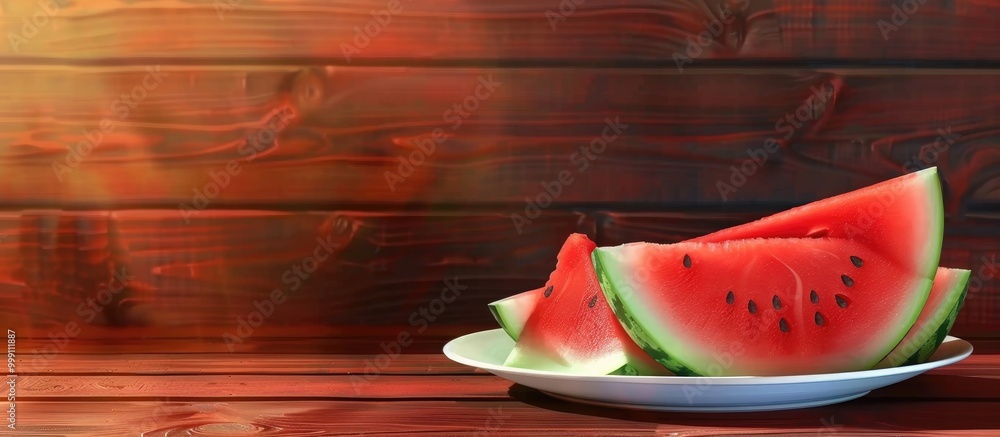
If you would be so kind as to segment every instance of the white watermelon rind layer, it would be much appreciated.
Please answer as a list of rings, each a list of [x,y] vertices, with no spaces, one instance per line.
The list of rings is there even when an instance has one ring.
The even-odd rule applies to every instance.
[[[596,248],[592,254],[592,261],[604,294],[623,327],[638,345],[657,361],[679,376],[717,376],[711,369],[719,363],[689,363],[676,355],[684,350],[680,344],[671,344],[671,338],[656,338],[635,314],[643,314],[644,304],[626,298],[635,294],[630,288],[626,273],[610,267],[621,263],[603,261],[602,257],[612,255],[607,251],[614,248]],[[886,341],[887,346],[868,362],[858,366],[862,368],[871,368],[888,355],[904,338],[918,318],[929,296],[940,258],[943,240],[944,222],[943,200],[936,168],[932,167],[909,175],[917,186],[924,186],[923,191],[928,194],[926,209],[929,221],[924,267],[926,271],[917,274],[925,279],[917,289],[909,290],[913,300],[911,312],[905,320],[894,332],[885,334],[892,337],[892,341]],[[894,181],[885,181],[890,184],[902,182],[901,177]],[[652,320],[652,315],[644,314]]]
[[[505,361],[504,366],[576,375],[596,375],[623,374],[628,367],[628,358],[624,352],[609,355],[599,360],[590,361],[584,364],[565,365],[541,354],[524,352],[516,345]]]

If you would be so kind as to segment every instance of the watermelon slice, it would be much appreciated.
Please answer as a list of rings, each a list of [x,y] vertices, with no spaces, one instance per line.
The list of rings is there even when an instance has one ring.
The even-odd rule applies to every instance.
[[[788,211],[671,246],[637,243],[595,250],[594,261],[605,294],[626,330],[649,354],[677,374],[772,375],[870,369],[899,344],[925,305],[939,260],[943,230],[942,197],[935,167],[793,209]],[[700,258],[699,268],[689,268],[691,258]],[[726,365],[736,348],[742,356]]]
[[[605,375],[614,373],[639,374],[667,374],[666,369],[641,350],[623,329],[608,304],[598,283],[590,255],[597,245],[583,234],[571,234],[557,256],[557,265],[541,293],[533,304],[524,304],[532,295],[520,298],[523,306],[534,305],[505,364],[509,366],[574,374]]]
[[[884,368],[915,364],[926,362],[942,343],[954,324],[958,313],[965,299],[971,274],[971,270],[938,268],[928,300],[913,326],[901,342],[874,368]]]
[[[542,299],[545,287],[524,292],[493,302],[488,305],[491,312],[498,323],[513,340],[517,341],[524,326],[528,318],[534,310],[539,299]]]
[[[923,306],[923,299],[913,298],[930,289],[932,278],[917,274],[856,241],[827,239],[752,239],[713,243],[680,242],[672,245],[637,243],[595,250],[594,260],[605,291],[626,329],[647,352],[677,374],[716,376],[750,375],[765,376],[853,371],[871,368],[897,344],[905,331],[898,335],[872,335],[892,331]],[[851,259],[864,260],[860,268]]]

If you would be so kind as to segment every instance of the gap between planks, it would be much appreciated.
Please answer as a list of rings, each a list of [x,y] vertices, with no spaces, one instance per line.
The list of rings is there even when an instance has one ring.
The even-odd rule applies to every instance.
[[[194,353],[188,354],[62,354],[53,358],[41,372],[18,373],[22,375],[77,375],[82,374],[121,375],[196,375],[227,374],[268,375],[348,375],[364,372],[369,363],[375,364],[380,355],[330,354],[246,354]],[[395,358],[390,358],[388,366],[380,366],[380,374],[411,375],[487,375],[485,371],[454,362],[441,354],[402,354]],[[952,365],[931,371],[943,374],[965,374],[975,376],[1000,377],[1000,354],[975,353],[966,359]],[[28,354],[17,354],[18,363],[29,362],[40,355]]]

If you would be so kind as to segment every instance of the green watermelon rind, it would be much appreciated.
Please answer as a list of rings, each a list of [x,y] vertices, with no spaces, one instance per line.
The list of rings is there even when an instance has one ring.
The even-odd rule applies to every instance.
[[[611,272],[602,259],[602,248],[596,248],[591,256],[602,289],[613,311],[626,331],[641,348],[654,359],[679,376],[710,376],[707,367],[704,371],[669,354],[664,346],[657,341],[633,315],[633,309],[629,308],[623,295],[629,295],[628,290],[620,290],[613,279],[614,276],[622,277],[622,272]],[[873,367],[891,352],[903,339],[911,327],[917,320],[929,296],[940,259],[943,241],[944,221],[943,198],[941,192],[941,186],[935,167],[917,172],[916,177],[924,183],[924,190],[928,195],[926,212],[934,215],[928,239],[926,270],[921,277],[926,279],[918,289],[911,291],[915,304],[911,313],[895,335],[895,339],[874,359],[863,367]]]
[[[968,287],[967,282],[959,299],[959,304],[954,307],[947,318],[945,323],[940,326],[933,337],[927,340],[916,354],[903,363],[903,365],[918,364],[926,362],[943,342],[947,336],[957,319],[957,316],[962,306],[967,295]]]
[[[944,227],[944,206],[941,185],[936,166],[914,173],[928,185],[925,190],[928,194],[928,201],[930,208],[927,214],[934,214],[935,224],[929,236],[929,242],[927,266],[927,270],[924,274],[923,278],[929,278],[921,294],[920,304],[915,306],[906,323],[900,327],[901,333],[893,344],[884,351],[883,358],[891,353],[899,343],[903,340],[910,329],[916,322],[928,299],[933,285],[933,279],[936,275],[940,260],[943,245]],[[881,359],[870,366],[875,367]]]
[[[924,333],[925,340],[918,347],[910,348],[902,343],[909,341],[905,336],[900,344],[890,352],[888,356],[875,366],[875,368],[885,368],[918,364],[926,362],[943,342],[954,324],[967,296],[969,279],[972,271],[963,269],[949,269],[954,271],[955,276],[947,292],[947,299],[942,305],[939,313],[934,315],[930,321],[921,327],[915,325],[912,329],[924,331],[930,327],[934,331]],[[961,292],[955,293],[959,288]],[[918,341],[921,337],[915,337]],[[907,349],[913,351],[908,353]]]
[[[664,351],[641,325],[633,317],[631,312],[620,295],[620,291],[611,278],[612,274],[605,266],[601,259],[602,250],[598,248],[592,252],[591,257],[603,292],[613,311],[626,331],[636,344],[645,351],[648,355],[678,376],[699,376],[700,373],[693,371],[689,366],[673,357]]]
[[[488,308],[500,326],[512,340],[517,341],[529,315],[535,307],[538,298],[537,293],[538,290],[533,290],[520,293],[488,304]],[[524,304],[528,300],[532,301],[530,305]]]

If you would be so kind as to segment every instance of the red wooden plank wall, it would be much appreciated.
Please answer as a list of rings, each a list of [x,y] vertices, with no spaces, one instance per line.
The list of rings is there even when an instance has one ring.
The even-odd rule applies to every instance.
[[[380,23],[368,13],[392,5],[382,1],[248,0],[220,8],[208,0],[168,2],[99,1],[67,4],[36,18],[39,5],[0,3],[4,23],[18,36],[0,48],[0,319],[17,328],[25,346],[77,352],[369,352],[404,330],[417,338],[412,351],[433,351],[451,336],[494,325],[485,303],[541,284],[554,266],[554,255],[569,232],[584,232],[605,246],[638,240],[675,242],[932,165],[940,167],[948,207],[944,265],[974,269],[972,291],[953,333],[977,338],[1000,336],[1000,123],[996,4],[976,0],[930,1],[897,14],[892,1],[733,1],[620,0],[487,2],[450,0],[404,3]],[[527,223],[511,220],[529,207],[526,198],[543,205]],[[369,25],[368,43],[354,37]]]

